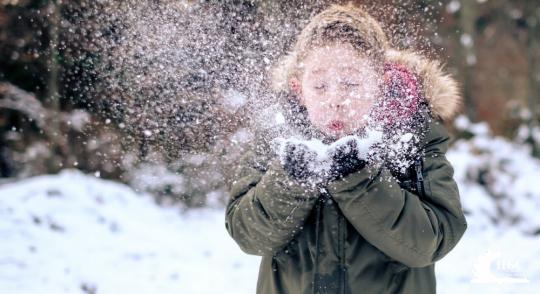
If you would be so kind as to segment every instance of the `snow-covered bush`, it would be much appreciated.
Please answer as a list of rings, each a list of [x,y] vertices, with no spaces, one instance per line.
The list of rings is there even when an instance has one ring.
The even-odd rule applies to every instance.
[[[520,231],[531,234],[540,234],[540,218],[537,213],[540,208],[540,189],[536,182],[540,177],[540,160],[532,156],[532,146],[493,135],[486,123],[471,123],[463,115],[455,120],[455,125],[459,131],[467,130],[471,134],[470,138],[456,140],[448,154],[455,168],[455,176],[460,184],[462,199],[467,213],[473,217],[475,222],[487,224],[491,222],[504,226],[516,226]]]

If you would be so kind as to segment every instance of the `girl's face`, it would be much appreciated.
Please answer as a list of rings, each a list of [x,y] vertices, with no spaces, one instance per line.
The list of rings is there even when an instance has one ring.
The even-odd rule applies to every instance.
[[[309,51],[304,60],[302,76],[298,79],[293,78],[289,81],[291,89],[297,93],[301,103],[307,108],[309,119],[314,126],[328,135],[338,138],[351,134],[366,123],[367,115],[377,99],[380,87],[380,79],[375,66],[369,59],[362,56],[349,44],[335,44],[331,46],[317,47]]]

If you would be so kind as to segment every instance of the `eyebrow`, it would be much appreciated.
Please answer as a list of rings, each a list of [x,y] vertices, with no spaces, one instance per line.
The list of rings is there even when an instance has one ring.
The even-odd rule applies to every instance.
[[[341,69],[346,70],[350,70],[358,72],[360,72],[357,68],[348,66],[344,67],[341,67]]]
[[[342,70],[350,70],[358,72],[360,72],[359,70],[354,67],[348,66],[344,66],[339,68]],[[318,74],[323,72],[327,70],[324,68],[317,68],[310,72],[313,74]]]

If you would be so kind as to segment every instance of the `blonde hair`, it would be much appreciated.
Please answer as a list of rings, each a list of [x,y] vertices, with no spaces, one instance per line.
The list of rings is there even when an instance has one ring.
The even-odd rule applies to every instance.
[[[355,6],[350,2],[346,5],[340,5],[334,4],[329,7],[312,18],[309,23],[305,26],[298,36],[294,47],[277,62],[270,72],[272,89],[278,92],[283,91],[289,93],[288,81],[292,77],[299,77],[302,71],[301,63],[307,54],[309,50],[317,46],[322,46],[337,42],[350,44],[361,53],[371,57],[375,60],[383,61],[385,52],[390,46],[386,35],[378,22],[362,8]]]

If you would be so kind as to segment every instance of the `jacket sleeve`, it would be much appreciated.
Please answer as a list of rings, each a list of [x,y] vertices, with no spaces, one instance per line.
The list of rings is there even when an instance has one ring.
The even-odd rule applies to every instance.
[[[440,122],[432,123],[426,135],[423,173],[425,190],[425,197],[421,198],[417,195],[401,188],[384,164],[379,163],[359,171],[339,180],[328,183],[328,190],[338,204],[345,217],[366,240],[393,259],[409,267],[423,267],[432,264],[445,256],[458,242],[466,230],[467,224],[461,205],[458,187],[453,177],[454,170],[445,155],[448,147],[449,135],[445,128]]]
[[[301,183],[289,177],[277,158],[272,159],[267,170],[263,172],[249,164],[246,159],[242,160],[244,164],[235,169],[233,179],[229,185],[229,198],[226,209],[225,225],[228,232],[243,251],[249,254],[262,256],[275,254],[291,240],[302,228],[304,221],[310,213],[317,199],[318,189],[313,186]],[[243,158],[249,158],[253,154],[248,154]]]

